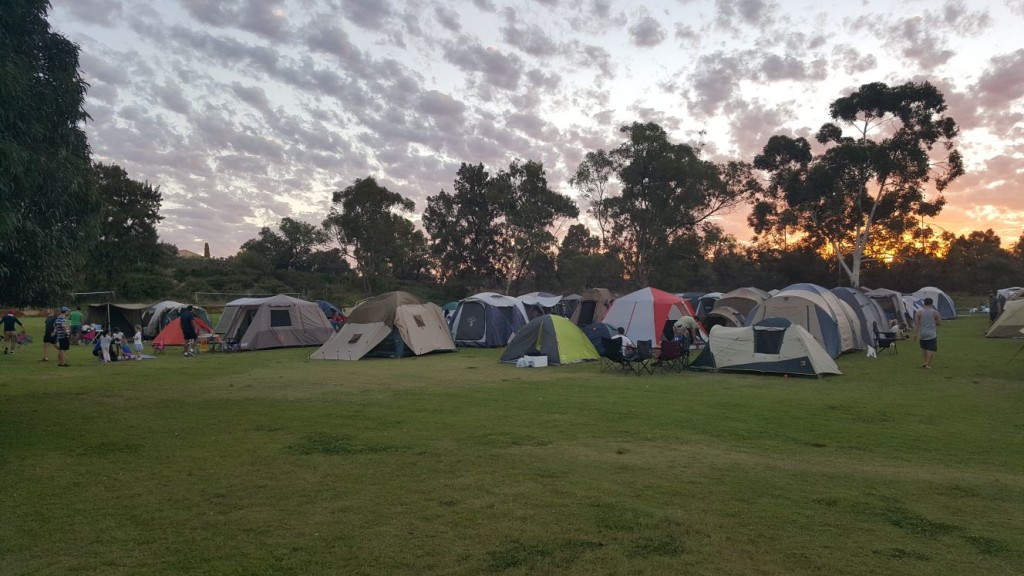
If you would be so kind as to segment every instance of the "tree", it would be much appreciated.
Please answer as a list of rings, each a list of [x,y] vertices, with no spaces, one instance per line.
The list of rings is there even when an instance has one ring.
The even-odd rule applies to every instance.
[[[330,238],[328,232],[312,224],[284,217],[278,226],[280,234],[267,227],[262,227],[257,237],[242,244],[239,251],[251,253],[269,262],[274,269],[278,270],[312,272],[314,267],[312,260],[315,249],[327,243]],[[317,264],[322,265],[323,261],[318,257]]]
[[[444,282],[458,281],[463,284],[491,285],[498,280],[497,257],[501,232],[495,225],[494,209],[487,197],[490,175],[482,164],[470,165],[463,163],[458,170],[452,194],[442,190],[438,195],[428,197],[422,219],[424,228],[429,236],[429,252],[434,261],[440,279]]]
[[[79,74],[78,47],[62,36],[52,31],[45,17],[50,3],[45,0],[6,0],[0,10],[0,255],[0,301],[17,305],[52,304],[68,292],[90,240],[95,236],[98,210],[98,199],[90,180],[89,146],[81,124],[89,118],[83,106],[87,85]]]
[[[416,207],[412,201],[379,185],[372,177],[355,180],[353,184],[343,190],[333,191],[331,211],[322,226],[334,237],[343,253],[354,261],[363,281],[366,295],[373,294],[374,288],[388,284],[408,258],[410,251],[416,248],[409,243],[416,241],[413,224],[400,214],[411,211]]]
[[[605,226],[608,222],[607,206],[604,201],[610,194],[609,185],[612,177],[615,173],[615,163],[608,153],[602,150],[588,152],[570,180],[570,185],[580,190],[580,198],[587,206],[587,212],[596,220],[600,233],[599,240],[603,246],[606,240],[606,231]]]
[[[634,285],[649,285],[655,261],[682,235],[695,233],[700,225],[713,216],[730,211],[751,193],[750,187],[756,185],[748,166],[741,163],[722,165],[700,159],[699,151],[688,145],[670,143],[666,131],[654,123],[634,123],[619,129],[628,139],[613,151],[588,154],[581,167],[577,169],[575,182],[586,181],[595,190],[603,190],[612,174],[617,180],[622,193],[596,200],[597,192],[591,192],[591,214],[601,222],[602,229],[610,233],[604,240],[606,247],[619,258]]]
[[[881,83],[866,84],[850,95],[836,100],[830,106],[831,122],[824,124],[815,138],[828,149],[815,156],[807,139],[779,135],[771,137],[753,166],[768,173],[770,184],[758,200],[748,220],[758,234],[786,234],[787,230],[803,231],[812,246],[829,250],[854,287],[860,285],[861,267],[865,257],[883,257],[870,252],[875,228],[883,228],[899,236],[914,230],[920,218],[937,215],[945,204],[941,194],[931,201],[925,198],[925,185],[930,182],[940,194],[950,182],[963,174],[963,162],[954,142],[959,130],[953,119],[945,115],[946,105],[943,95],[931,83],[909,83],[891,88]],[[839,123],[852,130],[854,136],[845,136]]]
[[[492,180],[488,188],[488,199],[494,207],[501,233],[499,237],[500,256],[499,265],[506,279],[506,292],[511,294],[531,269],[532,265],[548,258],[557,240],[551,229],[557,219],[578,217],[579,210],[570,198],[552,191],[548,186],[544,169],[541,163],[530,161],[523,163],[514,160],[507,170],[500,171]]]
[[[151,269],[158,264],[165,252],[160,247],[156,226],[162,218],[159,214],[162,198],[159,188],[131,179],[123,168],[115,164],[96,163],[93,168],[93,180],[101,201],[99,231],[96,242],[92,243],[88,261],[87,277],[91,278],[93,287],[97,289],[112,289],[122,294],[127,284],[128,274]]]

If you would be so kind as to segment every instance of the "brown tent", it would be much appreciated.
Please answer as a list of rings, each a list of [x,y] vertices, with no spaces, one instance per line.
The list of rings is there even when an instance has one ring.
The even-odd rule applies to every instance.
[[[330,360],[357,360],[366,355],[384,357],[400,357],[411,354],[419,355],[437,351],[452,351],[456,349],[441,308],[406,292],[397,291],[383,294],[369,299],[356,306],[351,312],[346,323],[341,330],[309,357],[313,359]]]
[[[229,345],[233,344],[241,350],[256,350],[286,347],[320,346],[334,334],[333,328],[317,304],[280,294],[266,298],[244,298],[228,303],[221,320],[215,329]]]
[[[603,320],[609,309],[613,300],[613,296],[609,290],[604,288],[592,288],[583,292],[581,299],[570,320],[576,325],[580,327],[603,321]]]

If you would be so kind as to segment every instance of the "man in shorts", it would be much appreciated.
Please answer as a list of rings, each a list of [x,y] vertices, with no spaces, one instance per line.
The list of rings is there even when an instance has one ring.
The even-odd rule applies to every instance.
[[[937,350],[937,331],[941,323],[941,316],[934,307],[932,298],[925,298],[923,308],[915,313],[914,324],[914,336],[919,340],[919,344],[922,351],[922,368],[930,369],[932,360]]]
[[[22,322],[16,316],[13,307],[4,315],[2,319],[4,346],[4,354],[14,354],[16,342],[16,326],[20,326],[24,329]]]
[[[41,361],[45,362],[49,361],[49,354],[51,346],[55,348],[57,343],[55,338],[53,335],[54,325],[58,316],[54,315],[50,315],[45,318],[44,323],[43,346],[43,356]]]
[[[58,366],[63,367],[71,366],[67,363],[66,355],[70,347],[70,326],[68,318],[69,308],[61,307],[61,313],[54,322],[54,326],[52,334],[55,340],[58,353]]]
[[[84,317],[80,306],[77,306],[75,310],[71,311],[68,317],[70,327],[71,339],[71,344],[75,345],[79,344],[82,332],[83,323]]]

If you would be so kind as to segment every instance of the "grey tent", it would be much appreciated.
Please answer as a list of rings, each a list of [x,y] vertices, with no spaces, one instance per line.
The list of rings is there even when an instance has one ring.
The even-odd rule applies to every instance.
[[[926,298],[932,298],[935,309],[940,313],[941,319],[946,320],[957,319],[957,311],[955,303],[952,298],[939,288],[933,287],[924,287],[911,294],[915,300],[923,301]]]
[[[863,346],[874,346],[874,331],[889,332],[889,326],[884,313],[876,301],[857,289],[848,287],[836,287],[831,290],[839,299],[847,303],[857,316],[860,327],[861,342]]]
[[[575,325],[582,327],[597,322],[602,322],[613,300],[612,294],[608,289],[602,288],[591,288],[583,292],[580,303],[570,318]]]
[[[760,373],[817,376],[825,374],[842,374],[835,362],[810,333],[801,326],[782,318],[768,318],[751,326],[736,328],[716,326],[710,331],[708,343],[702,352],[689,366],[694,369],[733,371],[747,371]]]
[[[906,307],[900,292],[895,291],[883,288],[865,290],[866,295],[876,301],[885,314],[887,321],[895,320],[905,329],[911,327],[913,320],[913,314]]]
[[[726,306],[738,312],[742,317],[746,318],[755,307],[766,300],[771,296],[768,292],[752,287],[742,287],[723,294],[714,303],[712,307],[712,311],[720,307]]]
[[[155,338],[163,328],[178,318],[188,305],[179,302],[167,300],[159,302],[149,307],[142,315],[143,336],[148,339]],[[213,326],[210,316],[203,307],[193,306],[193,312],[208,325]]]
[[[409,355],[420,355],[432,352],[456,350],[441,308],[407,292],[396,291],[386,293],[363,301],[352,310],[345,325],[309,358],[320,360],[357,360],[365,356],[397,358]]]
[[[320,346],[335,333],[330,323],[316,303],[281,294],[265,298],[243,298],[228,303],[220,320],[214,330],[230,345],[234,345],[240,350],[257,350],[288,347]]]
[[[106,329],[119,330],[125,334],[130,335],[134,334],[134,326],[143,324],[143,314],[152,305],[148,304],[126,303],[104,303],[89,305],[85,312],[85,322],[89,324],[102,324]]]

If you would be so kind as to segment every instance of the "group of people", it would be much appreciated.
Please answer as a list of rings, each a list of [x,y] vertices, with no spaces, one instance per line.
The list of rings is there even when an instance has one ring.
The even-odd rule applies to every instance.
[[[135,332],[130,346],[123,332],[119,329],[111,331],[101,330],[94,340],[93,349],[93,355],[98,357],[102,363],[123,360],[142,360],[144,348],[142,330],[140,324],[134,327]]]
[[[696,319],[691,316],[683,316],[673,324],[673,337],[669,339],[663,339],[661,343],[662,347],[670,340],[678,343],[683,348],[689,348],[691,344],[700,346],[702,342],[700,326]],[[624,327],[617,327],[617,333],[611,337],[620,341],[622,357],[627,360],[635,359],[637,354],[635,343],[626,335]]]

